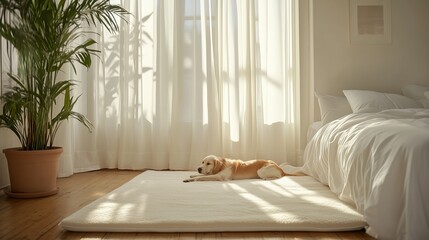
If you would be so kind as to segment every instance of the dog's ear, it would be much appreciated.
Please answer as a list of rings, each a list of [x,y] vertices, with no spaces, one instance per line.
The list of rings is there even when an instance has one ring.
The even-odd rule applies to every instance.
[[[216,174],[223,170],[225,165],[225,159],[220,159],[218,158],[213,161],[214,166],[213,167],[212,174]]]

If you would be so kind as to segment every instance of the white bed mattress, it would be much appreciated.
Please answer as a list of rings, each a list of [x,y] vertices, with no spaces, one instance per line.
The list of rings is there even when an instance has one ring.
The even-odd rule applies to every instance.
[[[427,239],[429,233],[429,109],[396,109],[373,113],[361,113],[351,114],[323,126],[315,135],[306,147],[304,154],[305,164],[301,170],[328,185],[342,200],[356,204],[357,208],[364,216],[369,225],[368,233],[382,239]]]
[[[267,181],[258,179],[223,182],[199,182],[185,183],[181,181],[196,172],[176,171],[146,171],[112,192],[90,204],[64,219],[60,224],[64,229],[72,231],[131,232],[196,232],[241,231],[342,231],[362,229],[366,224],[362,216],[351,206],[344,203],[327,187],[309,176],[295,177],[284,177],[280,179]]]
[[[321,121],[316,121],[318,122],[313,122],[309,127],[307,131],[307,141],[308,143],[322,126],[323,126]]]

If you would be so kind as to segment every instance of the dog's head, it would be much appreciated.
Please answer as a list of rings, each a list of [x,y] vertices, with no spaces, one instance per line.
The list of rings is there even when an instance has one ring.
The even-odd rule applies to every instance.
[[[197,169],[200,174],[209,175],[217,174],[219,172],[223,169],[225,160],[224,159],[213,155],[208,155],[210,156],[205,157],[202,162],[202,165],[197,168],[199,169]]]

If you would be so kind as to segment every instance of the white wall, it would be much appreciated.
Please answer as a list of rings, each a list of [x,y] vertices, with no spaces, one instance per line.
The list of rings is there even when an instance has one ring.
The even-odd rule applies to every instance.
[[[314,91],[324,94],[342,95],[342,89],[365,89],[388,92],[399,93],[402,86],[407,83],[414,83],[429,86],[429,0],[391,0],[392,44],[362,44],[358,45],[349,43],[349,0],[309,0],[308,9],[300,9],[310,15],[312,27],[303,25],[303,29],[308,28],[313,34],[313,56],[302,56],[309,59],[313,58],[314,62],[305,63],[310,66],[314,63],[313,73]],[[315,120],[319,119],[319,112],[317,102],[315,102]],[[304,3],[303,7],[308,8]]]

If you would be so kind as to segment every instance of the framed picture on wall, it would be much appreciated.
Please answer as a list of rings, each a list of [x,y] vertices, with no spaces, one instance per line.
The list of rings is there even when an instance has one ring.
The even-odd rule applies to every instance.
[[[350,0],[350,42],[353,44],[391,44],[391,0]]]

